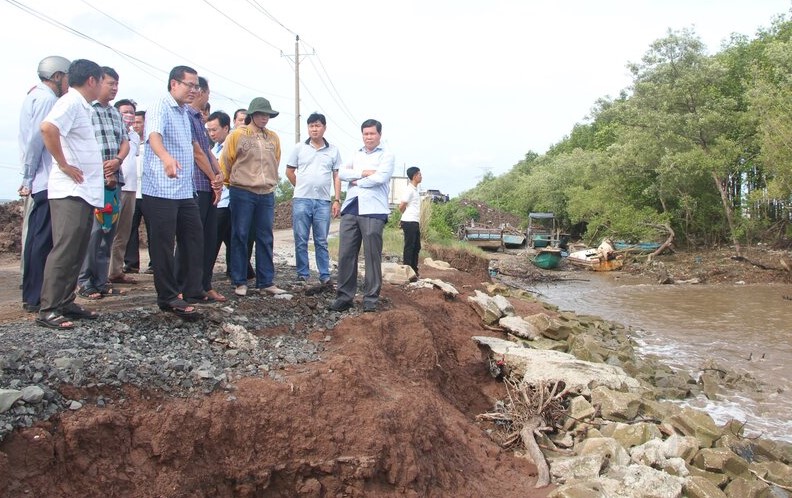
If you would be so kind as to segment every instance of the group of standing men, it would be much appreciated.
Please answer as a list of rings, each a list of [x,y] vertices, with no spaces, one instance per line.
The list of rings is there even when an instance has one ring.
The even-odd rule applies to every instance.
[[[73,320],[96,318],[97,314],[75,302],[76,292],[89,300],[120,293],[111,283],[136,283],[122,272],[124,255],[134,210],[136,183],[140,182],[140,207],[149,229],[149,250],[159,308],[189,320],[198,314],[194,304],[227,300],[212,287],[213,267],[222,241],[227,247],[230,278],[236,295],[245,297],[249,278],[254,275],[256,291],[274,295],[286,292],[274,285],[273,242],[274,207],[281,153],[280,137],[266,126],[277,115],[266,98],[256,97],[242,113],[245,124],[229,129],[230,117],[222,111],[203,116],[209,97],[208,81],[188,66],[174,66],[168,77],[167,92],[144,113],[136,111],[134,100],[121,100],[110,106],[117,93],[119,76],[114,70],[84,59],[72,61],[55,56],[41,60],[38,73],[41,81],[26,97],[20,119],[20,144],[24,169],[20,195],[31,198],[23,256],[23,302],[28,311],[37,312],[37,324],[63,330],[74,327]],[[387,201],[395,157],[381,143],[382,123],[369,119],[361,125],[364,144],[342,168],[339,150],[325,139],[326,118],[316,112],[308,118],[309,139],[297,145],[287,161],[286,176],[294,186],[293,209],[297,278],[309,282],[308,239],[312,231],[320,283],[332,285],[327,238],[331,217],[341,217],[337,296],[330,308],[339,312],[350,308],[357,289],[357,258],[363,243],[366,265],[363,298],[363,311],[376,311],[381,287],[382,232],[391,210]],[[256,241],[255,275],[249,274],[250,241]],[[347,197],[341,205],[341,181],[347,182]],[[142,150],[142,169],[135,163]]]

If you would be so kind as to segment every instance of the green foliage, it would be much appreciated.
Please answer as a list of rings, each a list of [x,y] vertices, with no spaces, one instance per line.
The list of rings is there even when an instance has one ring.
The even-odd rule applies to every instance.
[[[286,177],[280,180],[277,186],[275,194],[275,198],[276,204],[289,201],[293,198],[294,188]]]
[[[430,218],[427,226],[424,230],[428,240],[447,240],[456,239],[459,227],[465,224],[470,220],[477,220],[479,215],[475,207],[471,206],[464,206],[460,203],[459,199],[455,198],[446,203],[439,203],[431,204]]]
[[[666,225],[674,230],[678,241],[696,245],[761,240],[776,222],[788,222],[792,189],[792,87],[792,22],[780,16],[769,29],[760,30],[755,40],[735,35],[712,56],[692,30],[671,31],[651,45],[640,61],[629,65],[634,82],[614,100],[608,97],[597,100],[585,122],[576,124],[568,135],[542,155],[531,152],[503,176],[485,175],[474,189],[461,195],[524,218],[532,211],[552,211],[565,229],[581,224],[587,226],[585,238],[593,242],[604,236],[634,240],[657,240]],[[451,206],[433,216],[431,225],[440,233],[451,233],[461,219],[458,207]]]

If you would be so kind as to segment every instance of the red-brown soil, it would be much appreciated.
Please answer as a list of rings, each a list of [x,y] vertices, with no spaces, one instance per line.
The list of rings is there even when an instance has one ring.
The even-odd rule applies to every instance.
[[[137,497],[300,496],[546,496],[550,489],[534,490],[535,466],[495,444],[475,421],[476,415],[490,410],[494,401],[504,395],[502,384],[490,377],[471,336],[489,334],[463,296],[448,302],[439,290],[386,286],[384,311],[346,318],[334,330],[311,333],[309,340],[327,342],[323,361],[291,367],[267,379],[249,378],[233,380],[234,390],[190,399],[171,398],[162,393],[126,390],[126,401],[101,407],[89,405],[33,428],[15,432],[0,444],[0,496],[133,496]],[[463,294],[481,287],[481,279],[466,273],[422,268],[422,276],[452,281]],[[71,393],[73,399],[91,399],[92,393]]]

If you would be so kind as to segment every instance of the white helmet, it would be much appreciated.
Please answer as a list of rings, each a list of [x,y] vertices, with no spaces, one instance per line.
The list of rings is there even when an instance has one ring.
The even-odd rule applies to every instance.
[[[60,72],[67,74],[71,63],[68,59],[60,56],[50,56],[41,60],[38,66],[38,75],[40,78],[50,80],[55,73]]]

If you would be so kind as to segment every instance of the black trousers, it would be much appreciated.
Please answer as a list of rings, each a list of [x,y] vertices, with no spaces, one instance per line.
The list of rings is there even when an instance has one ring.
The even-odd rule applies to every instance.
[[[175,200],[143,195],[143,215],[149,221],[150,231],[149,250],[151,255],[158,306],[166,306],[177,298],[181,292],[186,297],[202,296],[203,232],[198,204],[195,198]],[[179,248],[179,267],[195,270],[186,272],[185,281],[180,285],[177,279],[176,268],[175,243]]]
[[[28,222],[28,230],[24,248],[24,263],[22,285],[22,301],[30,306],[39,305],[44,275],[45,262],[53,246],[50,210],[47,189],[32,195],[32,204]]]
[[[417,276],[418,273],[418,262],[421,245],[420,227],[418,222],[408,222],[402,221],[401,224],[404,236],[403,264],[410,266],[415,272]]]
[[[212,273],[215,259],[215,255],[217,232],[217,207],[213,204],[214,192],[209,192],[199,191],[197,194],[197,203],[199,210],[200,219],[202,226],[202,264],[201,268],[202,276],[202,285],[203,291],[207,292],[212,289]],[[181,287],[187,281],[187,273],[197,271],[197,268],[186,268],[180,265],[179,247],[178,244],[176,250],[177,272],[177,279]],[[191,295],[187,297],[199,297]]]
[[[150,237],[150,230],[148,218],[143,216],[142,204],[142,200],[137,200],[131,226],[131,230],[130,237],[127,244],[124,257],[124,268],[138,270],[140,269],[139,240],[139,228],[142,219],[144,221],[147,237]],[[149,249],[149,257],[152,256]]]

